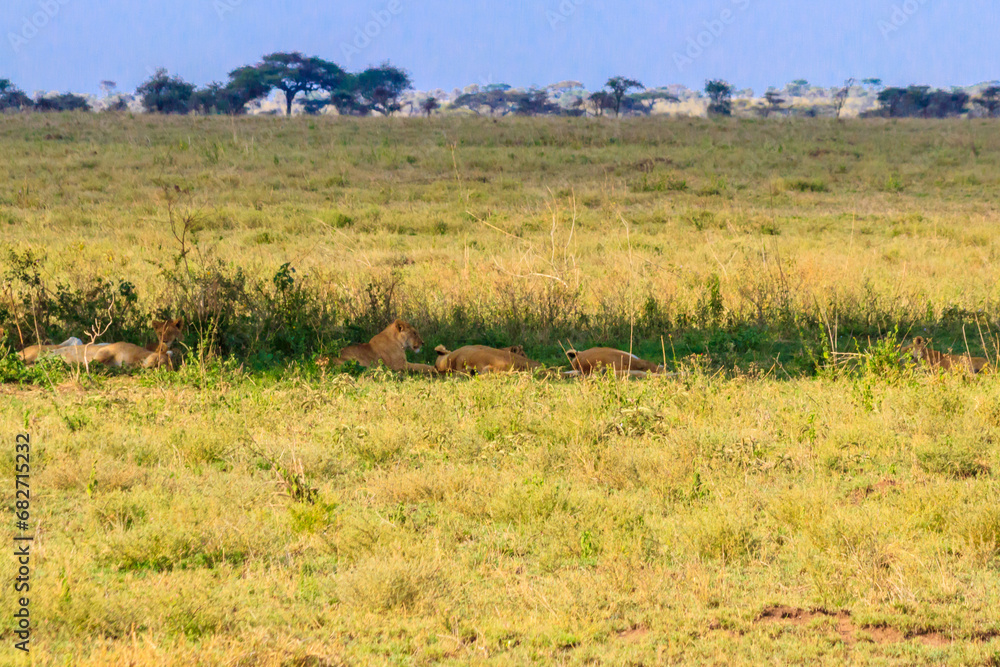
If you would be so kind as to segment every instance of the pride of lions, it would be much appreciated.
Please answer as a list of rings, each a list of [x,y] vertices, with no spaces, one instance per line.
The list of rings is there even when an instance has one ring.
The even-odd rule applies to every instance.
[[[406,351],[419,352],[424,343],[415,328],[405,321],[397,319],[366,343],[351,345],[343,349],[337,358],[319,360],[322,365],[337,365],[353,360],[365,368],[382,364],[394,371],[420,373],[431,375],[455,373],[478,374],[533,371],[543,365],[528,358],[522,346],[515,346],[498,349],[482,345],[467,345],[450,352],[443,344],[436,347],[437,357],[434,366],[408,362]],[[143,347],[126,342],[84,344],[80,339],[72,338],[59,345],[33,345],[25,348],[18,354],[25,364],[32,364],[42,357],[57,357],[70,364],[87,365],[95,363],[113,367],[174,368],[175,362],[172,344],[183,337],[184,319],[153,321],[152,326],[157,339],[156,343]],[[631,353],[610,348],[597,347],[582,351],[570,349],[566,353],[572,370],[558,371],[564,377],[586,376],[599,372],[611,372],[622,377],[642,377],[665,374],[665,366],[643,360]],[[942,353],[928,347],[928,341],[917,335],[910,345],[903,347],[904,359],[935,369],[960,371],[977,374],[991,368],[986,358]]]

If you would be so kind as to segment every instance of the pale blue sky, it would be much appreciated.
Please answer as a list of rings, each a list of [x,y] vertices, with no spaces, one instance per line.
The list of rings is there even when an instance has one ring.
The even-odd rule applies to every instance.
[[[4,0],[0,9],[0,77],[10,78],[29,93],[38,90],[97,92],[101,79],[114,79],[122,90],[131,91],[159,65],[198,84],[225,79],[227,71],[275,50],[297,50],[325,57],[353,70],[385,60],[409,70],[418,89],[462,87],[471,83],[504,82],[517,86],[542,85],[573,78],[596,90],[611,74],[629,75],[650,86],[680,83],[699,89],[707,78],[725,78],[738,87],[758,90],[802,77],[816,85],[833,86],[848,77],[881,77],[889,84],[967,85],[1000,77],[999,11],[994,0],[844,0],[820,2],[785,0],[638,1],[614,3],[609,0],[545,0],[517,2],[494,0],[361,0],[350,4],[317,0]],[[372,11],[380,13],[383,25],[369,24],[370,44],[354,40],[373,18]]]

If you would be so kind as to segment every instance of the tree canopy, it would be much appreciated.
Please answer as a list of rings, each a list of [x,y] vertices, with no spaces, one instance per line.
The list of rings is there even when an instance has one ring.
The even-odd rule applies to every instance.
[[[710,97],[710,103],[708,107],[708,111],[709,115],[720,116],[728,116],[732,115],[732,95],[734,91],[734,86],[723,80],[708,80],[705,85],[705,93]]]
[[[297,95],[321,90],[332,91],[339,89],[348,76],[347,72],[335,63],[314,56],[310,57],[304,56],[299,52],[276,52],[264,56],[259,64],[255,66],[259,77],[253,78],[247,70],[240,73],[244,81],[280,90],[285,94],[286,115],[291,115],[293,102]]]
[[[620,76],[616,76],[608,79],[605,85],[611,100],[613,100],[613,106],[616,116],[620,115],[623,99],[630,90],[642,90],[643,84],[636,80]]]
[[[165,68],[158,68],[152,77],[137,88],[136,93],[141,99],[143,107],[148,111],[167,114],[184,114],[190,110],[190,102],[195,90],[195,85],[185,81],[178,76],[171,77]]]
[[[0,78],[0,111],[30,109],[33,105],[32,100],[8,79]]]
[[[409,75],[403,70],[384,62],[381,66],[369,68],[358,74],[355,81],[355,90],[363,109],[368,113],[375,111],[386,116],[401,110],[399,100],[403,93],[412,87]]]

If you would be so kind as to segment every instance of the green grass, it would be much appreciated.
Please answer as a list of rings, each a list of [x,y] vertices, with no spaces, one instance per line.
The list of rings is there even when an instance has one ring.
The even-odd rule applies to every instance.
[[[185,315],[193,324],[186,364],[178,371],[76,373],[51,363],[25,370],[9,356],[0,359],[0,438],[33,435],[33,664],[774,664],[996,664],[1000,658],[1000,497],[1000,387],[995,376],[940,375],[898,367],[898,341],[920,333],[938,348],[997,356],[997,243],[993,228],[1000,141],[990,122],[667,121],[156,118],[151,117],[0,115],[0,227],[4,228],[0,320],[8,343],[76,335],[111,318],[108,336],[144,342],[152,315]],[[563,345],[615,344],[687,371],[680,379],[565,381],[542,377],[408,378],[381,370],[330,372],[315,357],[369,336],[397,314],[417,325],[429,356],[435,345],[524,343],[533,358],[559,364]],[[169,226],[189,217],[186,256]],[[0,596],[0,615],[13,613],[13,595]],[[13,559],[1,560],[0,577],[13,578]],[[0,454],[9,471],[15,456],[10,443]]]

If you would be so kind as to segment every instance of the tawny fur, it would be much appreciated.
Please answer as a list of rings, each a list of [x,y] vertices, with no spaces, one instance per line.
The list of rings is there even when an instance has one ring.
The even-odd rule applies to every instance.
[[[610,348],[593,348],[580,352],[573,350],[567,352],[573,369],[582,375],[588,375],[601,369],[612,370],[618,373],[627,373],[639,376],[649,373],[661,373],[665,370],[663,366],[645,361],[630,353]]]
[[[24,363],[29,365],[35,363],[40,356],[57,355],[70,363],[90,363],[96,361],[107,365],[122,366],[120,365],[149,367],[171,363],[170,355],[166,354],[173,342],[183,337],[184,318],[177,319],[153,322],[152,327],[157,336],[157,343],[152,349],[140,347],[141,353],[134,349],[138,347],[127,343],[95,344],[83,344],[79,343],[72,345],[35,345],[25,348],[19,354]],[[150,355],[156,354],[155,360],[150,360]]]
[[[173,352],[169,350],[170,346],[183,335],[183,319],[152,323],[157,336],[158,342],[156,349],[151,351],[143,347],[125,342],[119,342],[103,345],[89,345],[73,346],[59,353],[59,357],[71,364],[86,364],[97,363],[114,367],[131,367],[154,368],[162,366],[173,367]]]
[[[982,357],[973,357],[967,354],[963,355],[955,355],[942,353],[927,347],[928,341],[918,335],[910,345],[903,347],[902,350],[918,364],[925,363],[932,368],[948,370],[963,370],[973,374],[977,374],[989,368],[989,361]]]
[[[401,320],[397,319],[367,343],[350,345],[342,350],[339,357],[330,360],[334,365],[353,360],[366,368],[381,362],[390,369],[397,371],[405,371],[427,373],[434,373],[434,368],[428,365],[408,362],[406,358],[406,350],[418,353],[423,345],[423,341],[415,329],[409,324]]]
[[[524,354],[523,346],[515,346],[499,349],[478,345],[461,347],[453,352],[440,345],[436,349],[438,355],[435,366],[439,373],[458,372],[482,374],[486,373],[520,371],[534,370],[542,365],[527,358]]]
[[[71,338],[66,341],[58,345],[34,345],[26,347],[17,354],[26,365],[30,365],[34,363],[42,356],[49,352],[83,344],[81,340],[77,338]]]

